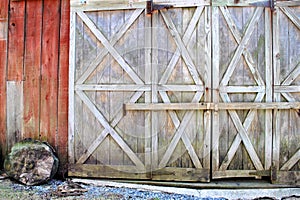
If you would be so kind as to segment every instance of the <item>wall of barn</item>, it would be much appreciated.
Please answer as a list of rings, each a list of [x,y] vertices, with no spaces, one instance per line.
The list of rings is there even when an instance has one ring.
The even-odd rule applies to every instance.
[[[69,41],[69,0],[1,0],[0,3],[0,141],[2,160],[9,151],[13,144],[27,137],[49,142],[56,150],[63,165],[67,160],[68,112],[68,63]]]

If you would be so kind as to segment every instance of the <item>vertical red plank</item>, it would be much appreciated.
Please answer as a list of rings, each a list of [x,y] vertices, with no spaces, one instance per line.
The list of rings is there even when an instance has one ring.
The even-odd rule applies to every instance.
[[[59,14],[60,6],[60,0],[44,0],[43,21],[42,47],[42,51],[41,86],[41,92],[40,125],[40,134],[41,140],[47,140],[52,146],[56,147],[57,127],[57,116],[58,78],[59,39],[59,32],[60,12]]]
[[[26,8],[26,19],[25,50],[24,73],[25,77],[24,86],[24,113],[23,117],[24,129],[24,137],[28,137],[36,139],[40,138],[39,137],[39,126],[40,94],[40,79],[41,57],[41,46],[42,24],[42,1],[27,1]]]
[[[6,31],[1,31],[0,36],[0,155],[2,158],[0,158],[0,162],[1,164],[4,155],[5,155],[6,151],[6,75],[7,53],[7,36]],[[0,3],[0,28],[5,29],[7,29],[8,17],[8,1],[10,0],[1,0]]]
[[[61,163],[63,165],[67,163],[68,153],[67,148],[68,150],[68,84],[69,62],[69,33],[70,27],[69,29],[70,23],[70,0],[61,0],[61,10],[60,33],[60,49],[59,66],[58,101],[58,140],[57,142],[58,148],[57,148]]]
[[[23,68],[24,46],[24,33],[25,5],[25,1],[11,1],[10,3],[9,14],[9,22],[8,26],[9,30],[8,35],[9,39],[8,48],[8,64],[7,79],[10,80],[15,81],[19,81],[23,80]]]

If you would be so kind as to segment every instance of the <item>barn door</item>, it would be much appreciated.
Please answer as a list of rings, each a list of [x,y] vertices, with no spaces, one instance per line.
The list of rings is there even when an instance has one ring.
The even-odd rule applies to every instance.
[[[277,5],[276,11],[273,16],[273,21],[274,55],[274,101],[291,104],[296,102],[300,103],[300,91],[299,87],[300,83],[300,13],[300,2],[280,1]],[[299,185],[300,175],[300,136],[299,132],[300,128],[300,111],[295,109],[285,110],[276,110],[274,112],[274,126],[273,149],[273,165],[271,178],[273,182],[278,183],[282,182],[286,183]]]
[[[71,25],[70,104],[69,154],[71,163],[69,172],[69,176],[169,180],[194,181],[209,181],[210,155],[210,111],[205,111],[190,109],[189,104],[210,101],[210,93],[208,89],[211,83],[210,60],[211,49],[210,24],[210,8],[201,3],[186,4],[168,4],[175,8],[159,10],[146,14],[145,3],[127,3],[114,1],[103,3],[88,1],[83,5],[74,0],[72,4]],[[168,108],[172,103],[178,106]]]
[[[277,6],[273,5],[273,1],[257,1],[251,0],[238,3],[240,1],[221,1],[215,0],[213,4],[212,16],[213,64],[213,102],[219,107],[213,112],[212,159],[212,178],[253,177],[271,176],[272,182],[289,182],[296,185],[299,180],[299,160],[300,156],[299,143],[299,97],[299,16],[299,2],[277,1]]]
[[[271,165],[272,145],[272,109],[266,109],[268,103],[272,101],[272,51],[271,10],[262,6],[256,5],[256,1],[245,1],[236,4],[236,1],[215,1],[213,8],[213,86],[213,103],[226,105],[221,109],[215,110],[213,114],[212,164],[213,168],[213,178],[244,177],[255,177],[260,176],[259,172],[270,169]],[[242,105],[237,102],[243,102]]]

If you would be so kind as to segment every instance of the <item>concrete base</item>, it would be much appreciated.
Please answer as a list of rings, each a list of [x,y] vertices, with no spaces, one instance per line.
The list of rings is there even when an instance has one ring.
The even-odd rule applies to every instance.
[[[273,199],[300,200],[300,188],[295,187],[295,188],[282,187],[274,188],[264,188],[262,187],[258,189],[245,188],[241,189],[237,188],[238,187],[226,188],[227,189],[222,188],[222,184],[219,183],[220,187],[218,188],[215,187],[211,188],[205,187],[207,188],[199,188],[201,187],[193,188],[189,188],[181,186],[182,187],[159,186],[139,183],[139,184],[116,181],[81,179],[72,179],[73,182],[95,185],[96,186],[122,187],[130,188],[149,191],[158,192],[174,193],[177,194],[192,195],[196,197],[205,198],[215,198],[238,199]],[[227,182],[223,182],[224,185]]]

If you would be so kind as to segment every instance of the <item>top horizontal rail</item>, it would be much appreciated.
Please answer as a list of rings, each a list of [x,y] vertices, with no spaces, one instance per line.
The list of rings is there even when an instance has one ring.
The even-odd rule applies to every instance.
[[[71,7],[73,11],[81,11],[112,10],[129,9],[146,8],[147,4],[147,0],[106,0],[102,1],[94,0],[71,0]],[[186,1],[180,0],[158,0],[152,2],[158,5],[160,4],[169,5],[173,7],[186,7],[207,6],[211,5],[210,0],[190,0]]]

